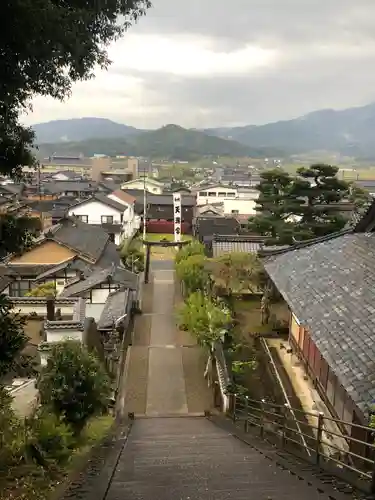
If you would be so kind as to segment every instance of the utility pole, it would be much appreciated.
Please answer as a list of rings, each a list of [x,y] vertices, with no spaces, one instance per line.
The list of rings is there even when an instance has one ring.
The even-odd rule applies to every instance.
[[[146,240],[146,216],[147,208],[146,189],[146,178],[144,174],[143,181],[143,240]]]

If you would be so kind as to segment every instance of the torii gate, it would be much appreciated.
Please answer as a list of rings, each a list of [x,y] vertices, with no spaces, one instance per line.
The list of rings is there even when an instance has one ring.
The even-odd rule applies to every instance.
[[[179,250],[185,245],[189,243],[189,240],[181,241],[177,242],[173,241],[151,241],[143,240],[143,243],[146,247],[146,257],[144,277],[144,282],[146,285],[149,281],[150,262],[151,246],[168,247],[178,247]]]

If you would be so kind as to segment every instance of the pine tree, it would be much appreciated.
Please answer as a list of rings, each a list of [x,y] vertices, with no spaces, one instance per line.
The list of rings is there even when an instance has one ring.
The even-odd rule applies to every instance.
[[[301,213],[302,217],[299,223],[299,228],[304,231],[307,237],[317,237],[327,235],[341,230],[345,225],[347,220],[339,211],[336,205],[349,197],[350,187],[348,183],[337,178],[338,167],[324,164],[314,164],[307,168],[303,167],[298,169],[297,173],[305,182],[302,189],[295,182],[294,194],[305,198],[306,202],[303,206]]]
[[[293,220],[293,215],[300,212],[300,208],[302,201],[298,199],[298,196],[293,194],[293,178],[286,172],[280,169],[275,169],[261,173],[261,181],[257,188],[260,192],[256,207],[257,215],[249,219],[249,231],[269,237],[267,244],[291,244],[293,241],[293,237],[295,229],[295,224]]]

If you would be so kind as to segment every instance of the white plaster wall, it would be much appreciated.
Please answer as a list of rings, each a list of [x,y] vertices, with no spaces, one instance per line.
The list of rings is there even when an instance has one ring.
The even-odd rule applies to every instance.
[[[217,186],[219,187],[214,187],[206,189],[201,189],[203,190],[197,192],[197,205],[202,205],[212,203],[222,202],[225,199],[232,199],[237,197],[238,190],[234,187]],[[204,195],[200,194],[202,193],[207,193]]]
[[[223,202],[224,210],[224,214],[228,215],[236,213],[246,215],[244,214],[248,214],[255,215],[256,213],[255,207],[256,205],[256,200],[234,199],[224,199]],[[232,212],[237,211],[239,212]]]
[[[93,289],[92,292],[92,303],[96,303],[103,304],[105,303],[109,294],[109,289]]]
[[[123,183],[122,189],[132,189],[143,190],[144,188],[144,183],[142,179],[135,179],[137,180],[130,181],[124,184]],[[163,187],[146,181],[145,185],[146,187],[146,191],[147,191],[154,194],[162,194],[163,190]]]
[[[54,343],[59,342],[70,339],[80,341],[82,341],[82,331],[80,331],[73,329],[71,330],[65,329],[63,330],[46,330],[47,342],[50,343]]]
[[[45,302],[40,304],[22,304],[14,303],[14,309],[21,312],[21,314],[26,315],[31,313],[35,313],[39,316],[46,316],[47,312],[47,307]],[[73,305],[60,305],[57,301],[55,304],[55,310],[60,309],[63,316],[73,316]]]
[[[88,216],[88,224],[102,224],[101,216],[113,216],[113,224],[121,224],[121,212],[115,209],[104,204],[94,200],[87,201],[88,202],[78,206],[74,207],[69,210],[69,215],[73,215],[73,214],[77,216],[81,215]],[[122,212],[123,216],[125,214]]]

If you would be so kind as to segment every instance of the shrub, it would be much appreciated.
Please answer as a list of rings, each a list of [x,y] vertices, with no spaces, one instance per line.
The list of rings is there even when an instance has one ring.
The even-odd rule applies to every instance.
[[[0,294],[0,377],[4,376],[11,370],[16,368],[16,362],[19,357],[21,352],[26,346],[28,339],[24,332],[25,319],[19,314],[13,312],[13,305],[9,299],[9,298],[2,294]]]
[[[120,251],[120,256],[123,264],[126,268],[131,271],[137,273],[143,272],[145,267],[145,255],[142,248],[140,243],[134,241],[128,245],[126,244]]]
[[[232,321],[230,313],[223,303],[218,303],[212,300],[201,292],[196,292],[191,294],[179,310],[179,324],[193,334],[196,338],[198,343],[211,349],[212,344],[218,340],[223,340],[224,336]]]
[[[55,283],[51,281],[52,282],[49,282],[43,283],[31,290],[26,295],[26,296],[35,297],[41,297],[56,296],[56,288]]]
[[[42,407],[30,421],[31,432],[32,436],[32,442],[42,454],[44,458],[51,459],[59,464],[67,461],[71,453],[71,449],[74,445],[73,432],[70,426],[65,423],[61,417],[56,415],[47,408]]]
[[[42,370],[38,383],[38,388],[40,392],[41,403],[51,408],[56,415],[63,417],[64,421],[72,426],[75,434],[79,434],[91,416],[104,412],[108,406],[111,389],[110,379],[98,358],[77,341],[69,340],[64,342],[53,345],[47,364]]]
[[[177,265],[183,260],[185,260],[194,255],[200,255],[204,256],[205,254],[205,250],[204,245],[201,244],[201,243],[196,240],[192,240],[189,244],[183,246],[177,253],[175,259],[175,264]]]
[[[19,464],[23,458],[24,454],[24,428],[20,420],[16,416],[12,409],[11,404],[12,398],[3,387],[0,386],[0,469],[5,470],[10,466]]]
[[[179,280],[183,282],[186,293],[190,294],[196,291],[206,289],[209,281],[209,273],[206,268],[207,260],[204,255],[196,254],[181,260],[176,265],[176,274]]]

